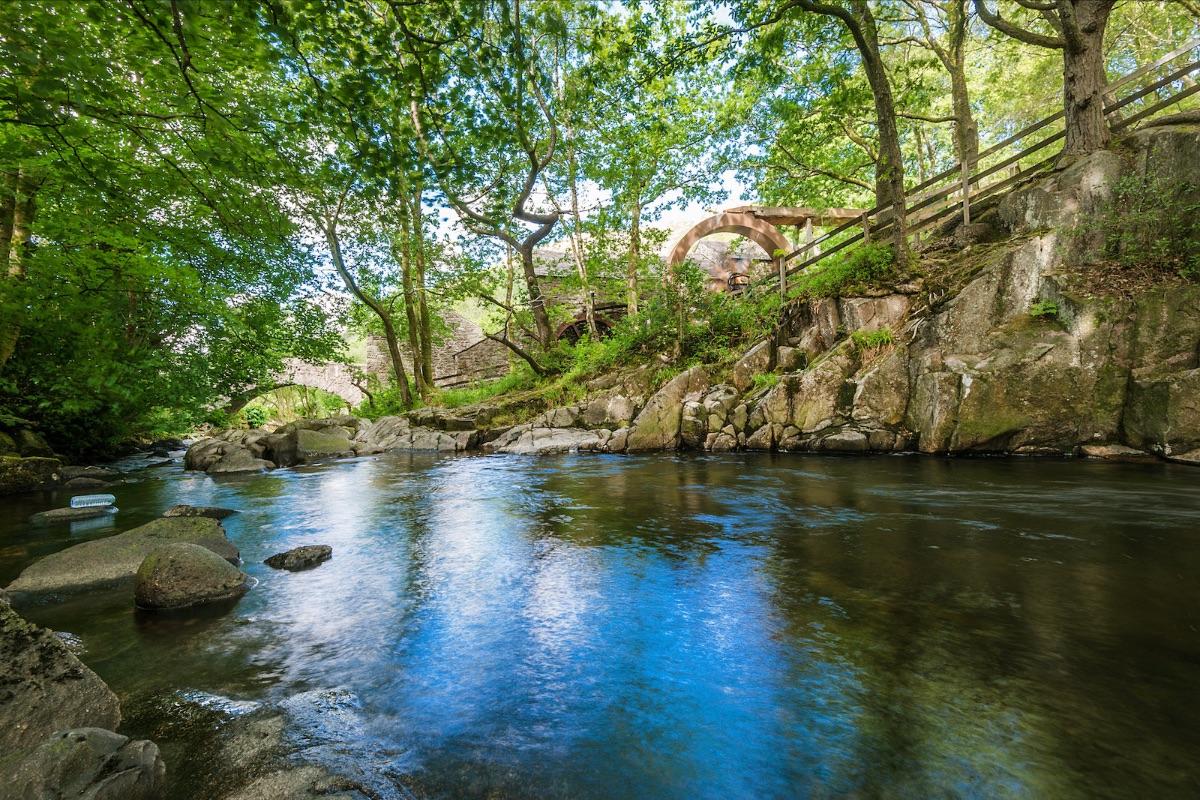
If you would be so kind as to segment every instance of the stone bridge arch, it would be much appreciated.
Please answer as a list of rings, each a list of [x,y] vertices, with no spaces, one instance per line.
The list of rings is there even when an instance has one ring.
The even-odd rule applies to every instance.
[[[338,396],[352,406],[358,406],[365,398],[364,393],[353,383],[351,368],[344,364],[331,362],[322,364],[312,364],[296,359],[287,359],[282,371],[275,376],[273,389],[291,385],[318,388]]]
[[[725,211],[702,221],[689,230],[679,241],[672,250],[668,259],[668,266],[676,266],[684,261],[693,247],[706,236],[717,233],[733,233],[746,237],[763,249],[769,258],[775,261],[777,250],[791,251],[791,244],[779,229],[772,224],[750,213]]]

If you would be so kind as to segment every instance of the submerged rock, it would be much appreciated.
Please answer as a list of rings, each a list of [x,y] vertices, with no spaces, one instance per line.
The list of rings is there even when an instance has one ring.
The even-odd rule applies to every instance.
[[[332,547],[325,545],[310,545],[294,548],[285,552],[274,555],[265,560],[265,564],[274,568],[296,571],[312,568],[331,558],[332,554]]]
[[[142,561],[135,578],[134,600],[137,607],[148,610],[176,609],[237,598],[248,590],[248,576],[207,548],[189,543],[169,544],[153,552]]]
[[[78,727],[116,728],[120,723],[121,717],[118,699],[99,677],[81,662],[54,632],[23,619],[6,603],[0,602],[0,754],[8,755],[36,746],[55,731]],[[32,794],[19,796],[38,797],[42,795]]]
[[[59,508],[33,514],[30,518],[31,522],[43,521],[48,522],[69,522],[100,517],[112,512],[112,506],[97,506],[99,507],[75,508]]]
[[[84,727],[52,733],[41,744],[19,757],[6,761],[0,768],[0,793],[11,798],[82,798],[88,800],[156,800],[164,796],[166,786],[164,765],[156,745],[149,741],[130,741],[128,737],[95,727]]]
[[[78,478],[87,478],[102,481],[108,483],[124,479],[124,473],[115,469],[96,466],[63,466],[61,470],[62,479],[69,481]]]
[[[231,563],[238,563],[240,556],[238,549],[227,537],[218,521],[208,518],[171,518],[156,520],[127,532],[74,546],[46,557],[30,565],[6,588],[10,593],[57,594],[107,588],[132,584],[139,567],[147,556],[165,545],[182,542],[201,545]]]
[[[216,507],[194,506],[183,504],[176,504],[163,513],[163,518],[184,517],[203,517],[220,520],[239,513],[235,510]]]

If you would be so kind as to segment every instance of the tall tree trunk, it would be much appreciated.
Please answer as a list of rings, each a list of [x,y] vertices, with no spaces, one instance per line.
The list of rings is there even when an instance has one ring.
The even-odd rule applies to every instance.
[[[993,28],[1028,44],[1063,51],[1064,67],[1064,105],[1066,133],[1063,155],[1075,156],[1089,154],[1105,148],[1111,139],[1103,111],[1103,91],[1107,82],[1102,44],[1105,30],[1115,0],[1061,0],[1042,11],[1051,21],[1059,35],[1046,35],[1025,29],[992,12],[985,0],[974,0],[974,6],[981,19]]]
[[[8,283],[8,288],[25,277],[33,226],[36,213],[36,194],[43,180],[29,170],[21,168],[15,177],[5,173],[4,194],[0,201],[0,239],[7,240],[1,264],[5,267],[0,281]],[[20,335],[21,326],[17,310],[13,308],[6,308],[0,322],[0,369],[6,364],[14,351]]]
[[[1063,49],[1064,61],[1064,107],[1066,111],[1066,139],[1063,153],[1067,155],[1085,155],[1106,148],[1110,140],[1110,132],[1103,111],[1103,95],[1107,80],[1103,47],[1104,32],[1113,3],[1109,0],[1076,0],[1063,4],[1061,11],[1065,45]]]
[[[534,318],[539,345],[544,349],[549,350],[554,342],[554,332],[551,326],[545,298],[542,292],[534,264],[534,244],[522,244],[517,250],[519,254],[529,296],[529,302]]]
[[[426,270],[427,266],[422,211],[423,185],[418,183],[413,191],[411,211],[413,239],[412,256],[414,287],[417,303],[417,313],[419,325],[419,339],[421,347],[419,365],[413,368],[421,372],[425,383],[432,391],[435,387],[432,363],[432,329],[427,299]]]
[[[856,41],[874,98],[879,142],[879,159],[876,170],[876,202],[881,208],[891,204],[892,239],[896,264],[906,269],[909,258],[906,213],[906,194],[904,184],[904,167],[894,102],[889,79],[880,53],[877,30],[867,0],[853,0],[851,6],[855,12],[850,22],[843,18]]]
[[[431,394],[431,388],[426,381],[424,372],[421,368],[422,348],[416,300],[412,277],[413,268],[412,261],[413,240],[408,209],[402,209],[399,249],[399,258],[401,269],[402,291],[408,331],[408,337],[414,376],[418,393],[426,400]]]
[[[412,398],[407,373],[403,363],[397,336],[390,312],[384,305],[361,289],[345,265],[335,223],[323,220],[318,220],[325,234],[334,267],[350,292],[371,309],[382,322],[395,377],[399,388],[402,403],[406,407],[412,407]]]
[[[640,225],[642,209],[640,198],[634,201],[632,208],[630,237],[626,278],[627,304],[627,312],[629,316],[637,316],[639,309],[639,283],[638,279],[641,245]]]

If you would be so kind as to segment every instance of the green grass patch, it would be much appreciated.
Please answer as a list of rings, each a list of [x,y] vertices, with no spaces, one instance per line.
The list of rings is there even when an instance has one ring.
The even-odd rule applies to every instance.
[[[871,289],[878,288],[896,279],[895,261],[892,246],[880,244],[872,244],[858,247],[847,253],[843,251],[830,256],[812,269],[793,278],[794,285],[788,292],[789,297],[811,299],[860,294]]]

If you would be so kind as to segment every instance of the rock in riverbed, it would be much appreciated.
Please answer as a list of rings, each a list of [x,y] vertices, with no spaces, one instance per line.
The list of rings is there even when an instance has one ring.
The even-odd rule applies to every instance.
[[[201,517],[159,519],[124,533],[80,544],[46,557],[27,567],[7,589],[10,593],[43,594],[66,593],[133,584],[135,575],[146,556],[166,545],[181,542],[202,545],[234,565],[241,559],[238,549],[225,535],[223,528],[216,520]]]
[[[310,545],[298,547],[288,551],[271,556],[264,563],[274,568],[295,571],[305,570],[316,566],[331,558],[332,547],[324,545]]]
[[[205,517],[220,520],[239,513],[235,510],[216,507],[198,506],[193,506],[185,504],[179,504],[170,508],[162,514],[163,518],[184,517]]]
[[[6,603],[0,601],[0,752],[6,755],[36,746],[55,731],[76,727],[118,727],[121,717],[118,699],[96,674],[84,665],[53,632],[25,620]]]
[[[165,766],[154,743],[145,740],[132,742],[126,737],[104,729],[87,727],[55,732],[38,746],[18,758],[6,761],[0,769],[0,796],[16,798],[85,798],[89,800],[157,800],[165,793]]]
[[[175,543],[158,549],[144,559],[136,574],[134,596],[136,607],[147,610],[162,610],[177,609],[238,598],[248,590],[248,577],[227,561],[205,547],[187,543]]]
[[[100,517],[110,513],[112,506],[95,506],[83,508],[73,508],[69,507],[53,509],[31,515],[30,522],[40,521],[47,522],[70,522]]]

